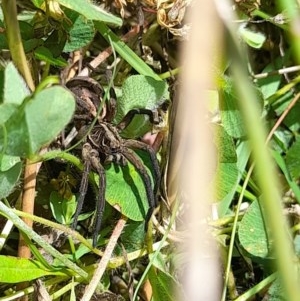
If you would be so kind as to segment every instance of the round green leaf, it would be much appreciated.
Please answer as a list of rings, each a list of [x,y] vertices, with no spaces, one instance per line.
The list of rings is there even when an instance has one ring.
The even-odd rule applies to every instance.
[[[168,86],[166,82],[156,80],[151,77],[142,75],[135,75],[127,78],[122,87],[122,96],[118,100],[117,112],[115,120],[116,123],[120,122],[125,115],[132,109],[142,109],[155,110],[165,102],[169,97]],[[152,126],[147,115],[136,115],[127,128],[122,133],[123,136],[128,137],[140,137],[150,130],[151,130]]]
[[[23,157],[27,157],[34,154],[44,145],[48,143],[57,136],[60,131],[64,128],[70,120],[75,109],[75,103],[73,95],[67,90],[59,86],[55,86],[41,91],[33,96],[33,98],[26,100],[10,118],[5,125],[7,134],[7,144],[5,150],[6,154]],[[0,147],[3,152],[4,138],[4,134],[2,130],[0,133]]]

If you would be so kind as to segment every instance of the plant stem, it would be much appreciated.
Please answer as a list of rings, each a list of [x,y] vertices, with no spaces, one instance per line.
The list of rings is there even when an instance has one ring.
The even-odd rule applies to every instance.
[[[80,268],[66,257],[55,249],[52,246],[45,242],[43,238],[41,237],[23,222],[13,211],[1,202],[0,203],[0,214],[3,215],[12,221],[17,228],[21,231],[25,233],[28,237],[29,238],[33,240],[38,244],[46,251],[54,257],[61,261],[67,267],[75,273],[73,274],[77,274],[87,280],[88,276],[88,275],[85,271]]]
[[[239,61],[239,54],[235,50],[236,58],[233,62],[232,71],[235,79],[238,84],[236,87],[239,96],[241,110],[243,114],[245,125],[252,145],[253,155],[255,162],[256,174],[258,182],[262,192],[260,200],[263,209],[262,212],[273,243],[273,249],[275,256],[278,270],[280,274],[283,286],[288,300],[293,301],[299,300],[300,292],[298,284],[298,279],[296,265],[296,257],[293,251],[291,237],[289,234],[287,224],[282,212],[281,199],[278,181],[270,153],[265,145],[266,138],[265,129],[262,122],[257,104],[256,96],[252,88],[249,84],[245,69],[241,59]]]
[[[4,17],[6,33],[8,44],[10,51],[12,59],[17,68],[21,74],[24,78],[29,88],[33,91],[35,87],[33,79],[26,58],[22,42],[17,16],[16,0],[2,0],[2,9]]]
[[[17,11],[16,0],[2,0],[2,9],[4,17],[7,40],[13,62],[25,80],[29,88],[34,91],[35,87],[34,83],[25,54],[20,31],[17,15]],[[31,164],[27,159],[24,174],[24,182],[22,202],[22,211],[32,214],[34,210],[35,188],[36,184],[37,164]],[[24,239],[22,236],[20,236],[18,253],[19,257],[30,258],[31,252]],[[24,219],[24,221],[28,227],[32,228],[32,221],[28,219]],[[20,283],[18,288],[27,287],[28,283]],[[27,300],[26,297],[21,300]]]

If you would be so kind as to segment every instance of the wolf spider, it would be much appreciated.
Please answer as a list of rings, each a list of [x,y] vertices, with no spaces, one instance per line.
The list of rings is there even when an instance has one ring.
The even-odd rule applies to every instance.
[[[144,185],[147,197],[149,208],[145,218],[145,230],[157,203],[156,199],[160,181],[160,170],[156,155],[152,147],[140,141],[132,139],[123,139],[119,133],[127,127],[136,114],[144,114],[148,115],[151,122],[155,124],[159,122],[157,114],[153,111],[144,109],[136,109],[129,111],[116,126],[111,123],[115,115],[115,98],[111,97],[106,106],[102,110],[103,113],[98,118],[97,122],[87,135],[87,129],[91,123],[97,116],[97,109],[103,94],[103,90],[98,82],[88,77],[77,77],[68,82],[66,86],[75,94],[77,105],[74,121],[79,123],[79,135],[81,131],[86,135],[85,142],[82,148],[82,158],[84,165],[77,206],[72,225],[73,230],[76,226],[78,221],[78,217],[81,212],[88,187],[88,177],[91,170],[98,172],[99,178],[98,199],[96,203],[96,211],[95,222],[93,226],[93,246],[97,245],[97,238],[100,231],[101,224],[105,203],[106,178],[104,164],[115,163],[124,166],[129,162],[133,165],[141,177]],[[154,186],[152,189],[151,179],[142,161],[132,149],[145,151],[149,154],[154,173]],[[112,88],[110,94],[114,95]]]

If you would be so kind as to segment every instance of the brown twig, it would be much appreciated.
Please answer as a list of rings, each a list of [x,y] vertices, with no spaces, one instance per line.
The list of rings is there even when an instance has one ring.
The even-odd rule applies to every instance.
[[[95,69],[103,62],[112,54],[112,47],[110,46],[103,51],[95,58],[89,63],[90,66]],[[124,35],[121,39],[122,41],[126,41],[135,36],[139,33],[139,28],[137,27],[135,27],[132,29]],[[88,67],[84,67],[86,68],[82,69],[78,76],[88,76],[89,74],[89,69]]]
[[[24,182],[22,202],[22,211],[33,215],[34,209],[35,190],[36,182],[37,168],[37,164],[31,164],[27,159],[24,174]],[[30,250],[26,244],[25,239],[21,236],[20,236],[18,253],[19,257],[21,257],[30,258],[31,254]],[[32,220],[28,218],[23,218],[24,222],[30,227],[32,228],[33,224]]]
[[[90,300],[98,285],[102,277],[111,258],[112,254],[112,253],[123,230],[126,223],[126,219],[125,218],[121,218],[117,223],[112,234],[101,259],[89,284],[86,288],[84,294],[81,299],[81,301],[88,301]]]
[[[31,164],[27,159],[26,161],[24,176],[23,196],[22,199],[22,206],[21,210],[26,213],[33,214],[34,212],[35,188],[36,186],[37,164]],[[20,235],[19,239],[18,252],[18,256],[22,258],[31,258],[31,251],[22,235]],[[28,287],[28,282],[25,282],[18,284],[17,289],[20,290]],[[33,225],[33,220],[27,218],[23,218],[24,221],[31,229]],[[23,296],[20,300],[24,301],[28,300],[28,296]]]
[[[300,97],[300,93],[297,93],[296,95],[285,110],[279,118],[273,127],[268,135],[267,140],[266,138],[266,143],[268,143],[272,137],[274,133],[279,126],[290,111],[295,104],[296,104]]]

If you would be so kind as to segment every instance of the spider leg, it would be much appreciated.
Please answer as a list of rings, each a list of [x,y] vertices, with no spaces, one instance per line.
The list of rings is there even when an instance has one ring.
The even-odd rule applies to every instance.
[[[98,151],[94,150],[90,144],[87,143],[83,145],[82,152],[82,157],[85,164],[82,176],[80,187],[80,192],[72,226],[73,230],[76,226],[78,221],[78,217],[82,209],[84,201],[88,186],[88,181],[89,173],[92,168],[96,170],[99,176],[99,183],[98,202],[96,202],[96,213],[94,229],[93,238],[93,246],[95,247],[97,243],[97,238],[100,231],[101,224],[102,220],[102,217],[105,205],[105,196],[106,182],[105,171],[99,160],[99,155]]]
[[[112,86],[109,92],[110,96],[109,99],[106,100],[106,110],[105,121],[110,123],[111,122],[112,122],[115,116],[115,115],[117,108],[117,97],[115,91],[115,90]]]
[[[81,212],[83,205],[88,186],[88,179],[89,173],[91,169],[91,163],[89,158],[89,154],[91,150],[91,146],[88,144],[84,144],[82,151],[82,156],[84,163],[84,168],[81,181],[79,192],[79,196],[77,204],[77,206],[72,225],[72,229],[75,229],[78,221],[78,217]]]
[[[105,171],[99,160],[99,153],[96,151],[94,151],[91,157],[91,162],[92,166],[97,172],[99,176],[98,200],[96,204],[96,213],[94,229],[93,238],[93,247],[95,247],[97,243],[97,238],[100,231],[102,220],[102,218],[105,206],[105,200],[106,180]]]
[[[118,124],[117,127],[119,131],[121,131],[125,129],[130,123],[136,114],[137,115],[145,115],[149,116],[150,120],[151,123],[155,124],[159,124],[159,118],[158,113],[156,110],[144,109],[133,109],[129,111]]]
[[[153,148],[147,144],[137,140],[132,140],[128,139],[130,140],[124,140],[124,145],[128,148],[144,150],[144,151],[148,152],[153,167],[154,173],[154,196],[156,197],[157,195],[161,179],[161,174],[159,164],[157,159],[156,154]],[[157,205],[156,198],[155,200],[155,205]]]
[[[149,176],[145,167],[141,159],[130,149],[126,147],[123,152],[123,154],[129,162],[131,162],[140,175],[143,181],[146,192],[147,197],[149,206],[149,208],[145,218],[145,230],[147,230],[149,221],[156,206],[156,202],[154,194],[152,189],[150,176]]]

